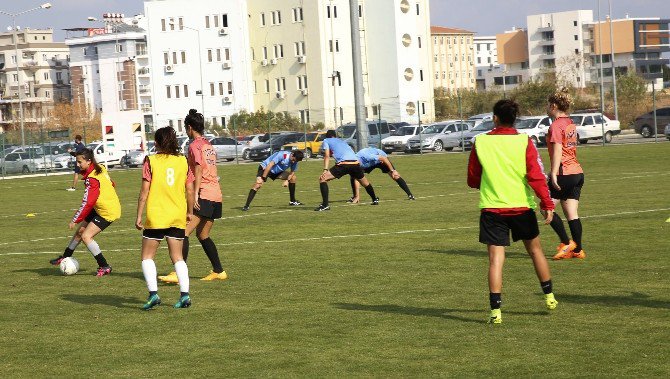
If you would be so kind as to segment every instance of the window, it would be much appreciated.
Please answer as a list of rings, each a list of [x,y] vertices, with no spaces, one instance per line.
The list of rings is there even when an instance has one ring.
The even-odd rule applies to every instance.
[[[215,96],[215,83],[210,82],[210,96]]]
[[[166,86],[166,90],[167,98],[170,99],[171,97],[171,88],[170,86]]]
[[[186,64],[186,53],[185,51],[181,51],[181,62],[182,64]]]
[[[48,91],[45,91],[45,97],[50,98],[51,96],[50,91],[46,90]]]
[[[44,79],[47,80],[49,79],[49,74],[50,73],[46,72],[44,74]]]
[[[423,72],[423,70],[419,70],[420,81],[424,81]]]
[[[303,76],[297,76],[297,87],[299,90],[306,89],[308,88],[307,83],[307,76],[305,75],[301,75]]]
[[[169,23],[170,30],[173,31],[175,30],[175,21],[173,17],[170,17],[169,20],[168,25]]]
[[[330,40],[329,43],[329,48],[330,52],[339,52],[339,40]]]
[[[416,5],[416,14],[419,15],[420,15],[420,5],[418,2]]]
[[[268,53],[267,48],[265,45],[263,48],[263,59],[266,60],[268,59]]]
[[[230,49],[228,48],[224,48],[224,59],[225,61],[229,61],[231,59],[230,54]]]
[[[62,74],[61,72],[57,72],[56,75],[56,79],[60,81],[61,79],[62,81]]]
[[[331,6],[327,6],[327,18],[337,18],[337,7],[338,6],[334,5],[332,7],[332,14],[331,11]]]
[[[209,49],[207,50],[208,62],[213,62],[213,56],[212,52],[213,53],[212,49]]]
[[[183,93],[184,97],[188,97],[189,96],[188,89],[188,85],[184,85],[183,88]]]
[[[205,17],[205,28],[209,29],[210,27],[210,17],[211,16],[207,15]]]
[[[253,88],[254,92],[252,93],[257,94],[257,85],[256,81],[253,81]]]
[[[305,43],[304,41],[294,42],[295,54],[297,56],[305,55],[306,54],[305,47]]]
[[[176,52],[172,52],[172,62],[173,64],[177,64],[178,63],[177,56],[177,52],[175,51]]]
[[[255,61],[255,52],[253,47],[251,47],[250,56],[251,54],[251,60],[254,61]]]
[[[422,48],[422,41],[420,36],[416,39],[418,39],[418,48]]]
[[[180,98],[180,87],[177,85],[175,85],[174,88],[175,94],[175,98]]]
[[[222,27],[228,27],[228,18],[227,14],[223,14],[221,15],[222,19]]]
[[[310,119],[309,110],[301,110],[299,111],[300,117],[300,119],[303,124],[306,124],[310,122]],[[321,137],[318,138],[321,139]]]
[[[292,8],[292,17],[293,15],[292,21],[295,22],[302,22],[303,20],[303,11],[302,7]]]
[[[227,91],[228,95],[232,95],[233,93],[233,82],[231,81],[227,83]]]
[[[178,20],[179,30],[183,30],[184,28],[183,17],[179,17]]]
[[[221,60],[221,49],[216,49],[216,54],[217,62],[220,62]]]
[[[574,35],[574,40],[577,41],[578,39],[578,35]]]
[[[161,29],[162,31],[166,31],[166,21],[165,19],[161,19]]]
[[[271,14],[272,25],[280,25],[281,23],[281,12],[279,11],[272,11]]]
[[[265,13],[260,13],[260,22],[261,26],[266,26]]]
[[[219,95],[223,96],[224,94],[224,84],[223,82],[219,82],[218,84],[219,88]]]
[[[266,79],[265,82],[265,92],[268,93],[270,92],[270,83],[268,79]]]
[[[219,26],[219,20],[218,15],[213,15],[213,24],[215,28],[218,28]]]
[[[575,54],[579,54],[579,49],[575,49]]]
[[[577,27],[576,26],[578,25],[577,21],[573,21],[573,26]]]
[[[284,57],[283,52],[283,45],[279,44],[277,44],[273,46],[274,52],[274,58],[282,58]]]

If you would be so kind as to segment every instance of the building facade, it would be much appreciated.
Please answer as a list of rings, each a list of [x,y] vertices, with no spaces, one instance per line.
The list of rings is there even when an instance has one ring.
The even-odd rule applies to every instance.
[[[431,29],[432,62],[433,66],[434,84],[435,88],[440,88],[450,92],[462,89],[469,90],[474,90],[476,87],[476,77],[474,41],[474,32],[461,29],[433,26]]]
[[[496,35],[496,40],[498,55],[498,59],[500,64],[497,69],[487,74],[487,88],[494,86],[504,91],[515,88],[522,83],[530,79],[528,47],[528,39],[527,30],[515,29]]]
[[[495,71],[499,69],[497,43],[496,36],[475,36],[474,39],[475,63],[476,75],[476,90],[487,90],[486,79],[488,73]]]
[[[16,54],[14,41],[15,35],[13,31],[0,33],[0,125],[5,129],[19,125],[19,91],[20,93],[25,125],[29,127],[34,126],[50,117],[55,103],[59,101],[70,102],[70,79],[68,70],[69,50],[65,44],[53,41],[53,29],[24,29],[16,32],[18,55]]]

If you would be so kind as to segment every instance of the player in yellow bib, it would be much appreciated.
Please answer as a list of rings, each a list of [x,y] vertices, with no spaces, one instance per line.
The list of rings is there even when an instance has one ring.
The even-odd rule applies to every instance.
[[[169,126],[157,130],[154,137],[157,154],[146,157],[143,168],[143,180],[138,202],[136,228],[143,231],[142,254],[142,269],[149,292],[149,297],[143,308],[148,311],[161,303],[157,290],[157,271],[154,258],[160,242],[166,239],[170,256],[179,280],[180,296],[174,308],[188,308],[190,304],[188,269],[182,255],[182,249],[185,230],[193,215],[194,196],[193,175],[184,156],[180,154],[175,130]],[[146,206],[146,222],[143,222],[143,213]]]
[[[70,222],[69,228],[73,229],[79,222],[79,227],[62,255],[49,261],[53,265],[59,265],[64,258],[72,256],[79,243],[83,241],[98,263],[96,276],[100,277],[110,274],[112,269],[104,257],[98,244],[93,238],[121,216],[121,205],[115,190],[114,183],[111,179],[105,167],[97,163],[92,150],[84,148],[76,153],[76,163],[85,182],[85,191],[81,205]]]

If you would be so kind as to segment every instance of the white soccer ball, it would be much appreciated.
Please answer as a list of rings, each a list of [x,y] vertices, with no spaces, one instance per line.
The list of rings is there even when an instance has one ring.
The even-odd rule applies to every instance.
[[[61,262],[59,267],[60,267],[61,272],[65,275],[73,275],[77,273],[79,269],[79,262],[73,257],[65,257]]]

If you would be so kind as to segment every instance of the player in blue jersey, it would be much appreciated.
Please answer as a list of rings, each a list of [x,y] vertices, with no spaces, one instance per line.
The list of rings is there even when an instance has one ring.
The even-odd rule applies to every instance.
[[[369,147],[360,150],[356,155],[361,166],[367,174],[376,169],[380,169],[383,173],[387,173],[405,192],[408,196],[408,200],[415,200],[415,199],[405,181],[400,175],[388,158],[387,154],[381,150],[373,147]],[[350,203],[359,203],[359,192],[360,184],[351,176],[351,184],[353,195],[348,201]]]
[[[296,150],[292,152],[286,151],[279,151],[271,155],[259,165],[257,173],[256,181],[250,190],[248,196],[246,203],[241,210],[248,211],[251,203],[257,192],[263,185],[265,181],[269,178],[273,180],[280,179],[284,180],[282,185],[289,188],[290,199],[289,206],[298,206],[304,204],[295,199],[296,173],[298,162],[302,161],[304,157],[304,153],[300,150]]]
[[[328,197],[329,191],[327,182],[336,178],[338,179],[345,175],[349,175],[363,186],[372,199],[372,205],[378,205],[379,199],[375,194],[373,187],[368,181],[355,153],[347,143],[337,138],[335,130],[327,130],[326,137],[322,144],[324,152],[324,167],[323,172],[319,178],[322,203],[314,211],[325,211],[330,209]],[[329,165],[331,155],[335,159],[336,163],[331,169]]]

